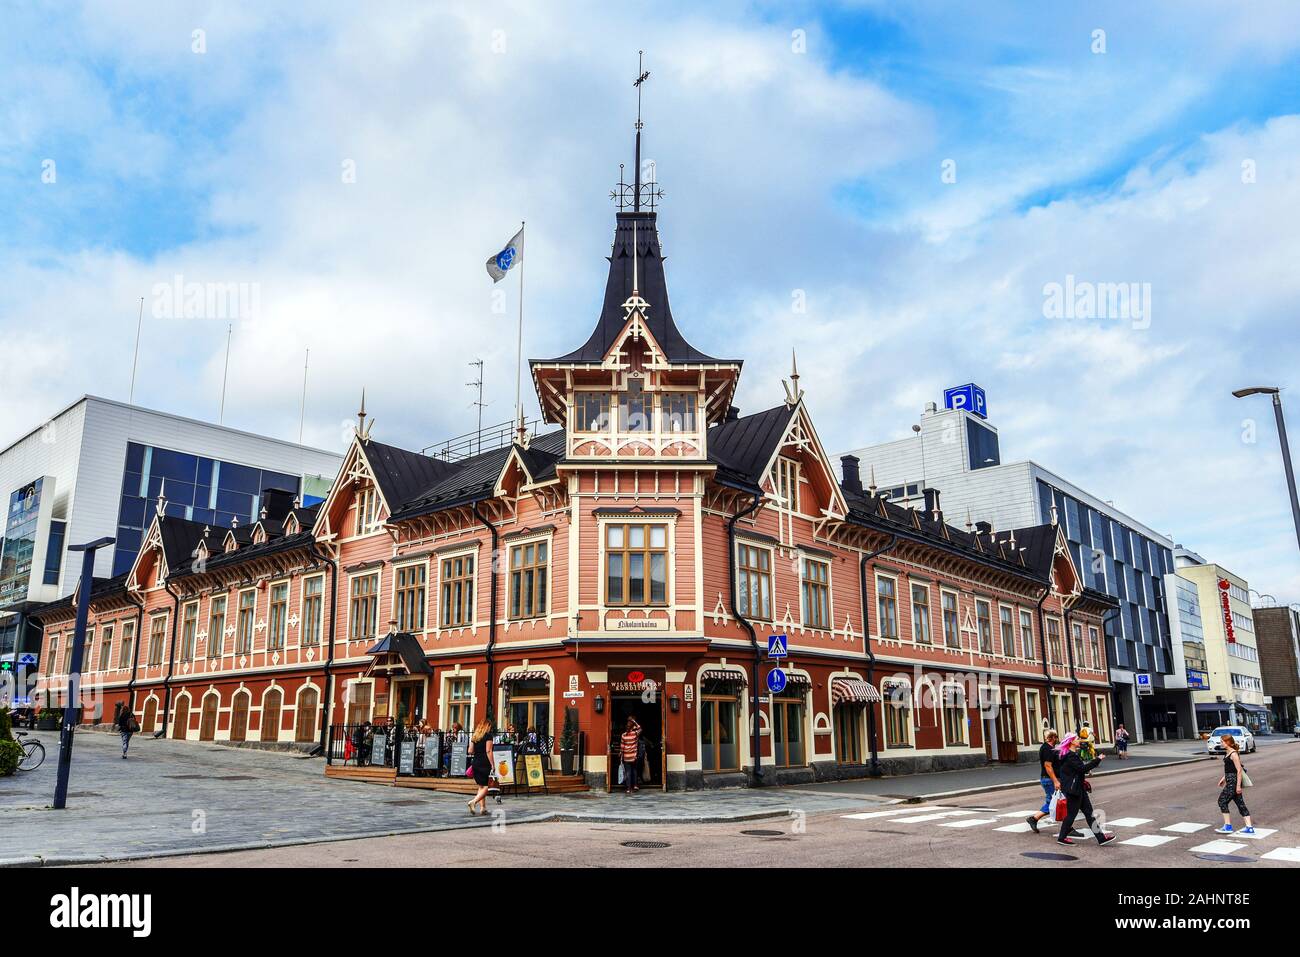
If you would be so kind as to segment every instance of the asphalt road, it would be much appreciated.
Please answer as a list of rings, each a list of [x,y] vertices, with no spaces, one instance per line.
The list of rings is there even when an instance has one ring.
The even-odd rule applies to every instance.
[[[1251,868],[1300,866],[1300,746],[1263,748],[1244,762],[1256,784],[1245,793],[1261,838],[1224,838],[1212,832],[1221,822],[1216,803],[1220,761],[1205,761],[1097,779],[1093,797],[1099,811],[1122,842],[1099,848],[1091,839],[1072,848],[1060,847],[1048,834],[1034,835],[1023,828],[1023,816],[1037,803],[1036,792],[1023,788],[977,795],[945,802],[794,812],[788,819],[726,824],[654,824],[537,823],[316,844],[264,850],[170,858],[164,862],[135,862],[119,866],[254,867],[384,867],[397,860],[408,866],[615,867],[887,866]],[[665,847],[628,847],[626,842],[657,842]]]

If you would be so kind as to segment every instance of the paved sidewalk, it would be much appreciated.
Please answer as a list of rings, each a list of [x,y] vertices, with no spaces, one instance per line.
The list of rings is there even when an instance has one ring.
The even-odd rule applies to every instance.
[[[50,750],[45,764],[36,771],[0,779],[0,866],[87,862],[282,846],[365,837],[556,820],[620,823],[708,823],[788,816],[793,811],[807,814],[880,805],[883,799],[869,795],[801,793],[792,789],[671,792],[644,791],[634,796],[597,792],[573,795],[507,797],[501,805],[490,802],[488,817],[471,818],[461,796],[324,779],[322,761],[288,754],[136,737],[129,760],[122,761],[116,735],[82,731],[77,737],[68,805],[62,812],[49,809],[56,777],[57,739],[44,736]]]

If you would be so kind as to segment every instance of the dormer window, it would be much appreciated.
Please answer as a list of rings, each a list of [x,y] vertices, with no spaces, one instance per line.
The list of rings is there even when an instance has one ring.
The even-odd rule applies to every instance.
[[[668,432],[694,432],[696,427],[695,422],[696,396],[692,393],[666,393],[662,400],[662,428]]]
[[[581,432],[606,432],[609,426],[610,398],[609,393],[595,392],[577,392],[575,399],[575,430]]]
[[[644,432],[653,431],[653,398],[644,392],[643,381],[639,378],[629,379],[626,391],[620,395],[620,430],[624,432]]]
[[[367,486],[359,491],[356,498],[356,510],[355,535],[360,536],[370,534],[376,528],[377,508],[377,495],[374,486]]]

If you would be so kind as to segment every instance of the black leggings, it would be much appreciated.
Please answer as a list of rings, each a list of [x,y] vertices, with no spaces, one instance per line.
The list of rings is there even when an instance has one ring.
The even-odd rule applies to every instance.
[[[1243,819],[1251,815],[1244,801],[1243,795],[1237,792],[1237,774],[1225,775],[1225,786],[1219,794],[1218,805],[1220,812],[1227,814],[1229,804],[1234,802]]]
[[[1093,808],[1088,794],[1085,790],[1080,796],[1066,795],[1067,809],[1066,817],[1061,826],[1058,839],[1065,839],[1069,834],[1080,811],[1082,812],[1089,827],[1100,843],[1102,839],[1102,832],[1100,826],[1094,819]]]

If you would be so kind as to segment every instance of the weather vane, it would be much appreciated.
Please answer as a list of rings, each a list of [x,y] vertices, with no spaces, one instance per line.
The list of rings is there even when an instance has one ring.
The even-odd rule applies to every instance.
[[[637,92],[637,109],[635,151],[635,172],[634,183],[629,184],[624,181],[624,167],[620,163],[620,178],[617,187],[611,191],[610,196],[620,210],[631,207],[635,211],[640,211],[643,205],[653,211],[664,194],[653,177],[653,161],[651,182],[643,184],[641,178],[641,131],[643,127],[641,112],[642,86],[650,76],[650,72],[643,69],[643,51],[639,51],[639,74],[633,85]]]

